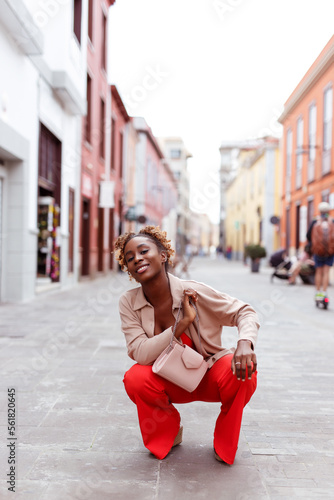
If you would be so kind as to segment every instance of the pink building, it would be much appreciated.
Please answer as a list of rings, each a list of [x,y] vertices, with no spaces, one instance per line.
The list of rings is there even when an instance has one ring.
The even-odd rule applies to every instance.
[[[177,188],[176,181],[170,167],[165,158],[152,131],[144,119],[137,116],[134,120],[134,125],[137,131],[138,135],[136,162],[136,201],[135,212],[137,217],[138,225],[145,224],[159,225],[163,229],[167,230],[170,237],[175,241],[176,231],[176,222]]]
[[[110,90],[107,80],[107,20],[109,7],[114,4],[114,0],[88,0],[88,33],[87,56],[87,114],[83,121],[82,154],[81,185],[81,196],[80,259],[80,276],[93,276],[98,272],[103,272],[110,267],[108,236],[110,223],[109,218],[112,210],[118,211],[119,207],[114,208],[113,185],[110,181]]]
[[[124,191],[125,161],[127,146],[128,125],[131,120],[126,110],[122,100],[115,85],[111,85],[111,142],[110,179],[114,185],[114,208],[110,208],[109,222],[110,220],[109,231],[109,260],[110,264],[108,268],[113,269],[113,258],[110,252],[112,251],[115,238],[116,238],[125,231],[124,222]]]

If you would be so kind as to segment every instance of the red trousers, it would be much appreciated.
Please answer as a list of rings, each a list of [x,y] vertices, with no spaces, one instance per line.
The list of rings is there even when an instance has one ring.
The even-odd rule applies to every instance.
[[[212,402],[221,402],[220,413],[216,422],[213,445],[219,456],[228,464],[233,464],[237,449],[244,406],[248,403],[256,388],[256,373],[252,375],[251,380],[237,380],[231,369],[231,363],[232,355],[226,355],[218,360],[206,374],[195,391],[191,393],[166,380],[152,372],[152,366],[134,365],[125,373],[124,380],[125,389],[131,400],[136,404],[141,432],[145,447],[159,459],[164,459],[170,451],[180,426],[180,414],[172,403],[181,404],[195,401]]]

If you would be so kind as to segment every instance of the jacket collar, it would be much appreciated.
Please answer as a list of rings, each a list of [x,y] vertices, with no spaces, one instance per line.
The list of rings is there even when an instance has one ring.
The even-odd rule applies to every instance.
[[[180,302],[183,297],[184,286],[182,280],[170,273],[168,274],[173,302],[173,309],[179,308]],[[137,293],[134,302],[133,309],[138,310],[146,306],[152,307],[152,305],[147,301],[141,286],[137,288]]]

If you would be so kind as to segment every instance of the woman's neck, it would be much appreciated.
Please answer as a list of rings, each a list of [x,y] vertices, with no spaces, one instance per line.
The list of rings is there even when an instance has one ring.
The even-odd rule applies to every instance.
[[[155,279],[146,284],[142,284],[143,293],[148,301],[153,307],[158,306],[169,299],[170,299],[171,295],[170,287],[168,275],[164,272]]]

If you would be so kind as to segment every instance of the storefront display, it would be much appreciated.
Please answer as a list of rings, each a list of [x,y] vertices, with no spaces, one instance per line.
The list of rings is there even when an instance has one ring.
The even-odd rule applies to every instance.
[[[38,239],[38,265],[37,276],[40,278],[49,278],[50,281],[55,282],[59,281],[59,266],[60,254],[59,250],[60,245],[59,238],[59,219],[60,211],[59,206],[55,204],[54,198],[47,196],[38,198],[38,226],[39,230]]]

